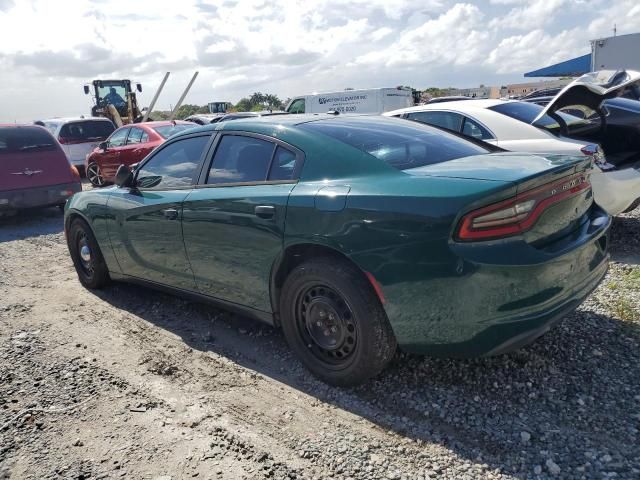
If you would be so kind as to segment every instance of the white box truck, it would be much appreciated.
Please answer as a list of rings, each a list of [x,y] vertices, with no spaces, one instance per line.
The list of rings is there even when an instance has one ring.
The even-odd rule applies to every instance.
[[[398,87],[394,88],[380,88],[323,93],[306,95],[292,98],[286,108],[287,113],[325,113],[332,111],[342,114],[379,114],[396,109],[410,107],[414,105],[412,90],[406,87]]]

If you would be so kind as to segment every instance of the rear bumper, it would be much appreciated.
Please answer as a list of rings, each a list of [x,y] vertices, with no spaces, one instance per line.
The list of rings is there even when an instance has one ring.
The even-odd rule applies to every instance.
[[[39,187],[6,191],[0,191],[0,212],[7,211],[64,204],[73,194],[82,190],[80,182],[70,182],[61,184]]]
[[[500,354],[526,345],[547,331],[565,315],[573,310],[595,289],[606,273],[609,257],[607,250],[611,218],[596,207],[590,221],[568,238],[543,250],[534,248],[522,241],[498,242],[493,245],[468,244],[453,250],[457,255],[449,265],[440,265],[438,275],[411,273],[415,280],[384,287],[386,301],[385,308],[400,347],[405,351],[436,356],[457,357],[474,357]],[[407,265],[405,271],[420,268]]]
[[[613,216],[621,214],[640,201],[640,163],[624,168],[604,172],[597,169],[591,177],[595,201],[606,211]]]

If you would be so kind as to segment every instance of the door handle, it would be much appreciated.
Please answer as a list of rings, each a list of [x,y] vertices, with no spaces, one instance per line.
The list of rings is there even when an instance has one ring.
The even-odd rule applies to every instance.
[[[256,216],[263,219],[270,219],[274,217],[275,213],[275,208],[274,206],[266,205],[260,205],[255,207],[254,211]]]
[[[178,211],[177,209],[169,208],[170,209],[166,209],[162,210],[164,217],[170,220],[174,220],[178,218]]]

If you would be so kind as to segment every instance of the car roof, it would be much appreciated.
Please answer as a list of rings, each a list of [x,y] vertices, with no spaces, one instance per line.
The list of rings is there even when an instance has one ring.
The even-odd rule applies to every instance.
[[[192,122],[180,120],[170,121],[172,120],[159,120],[157,121],[152,121],[136,123],[124,125],[120,128],[126,127],[143,126],[152,127],[165,126],[169,126],[174,124],[181,125],[183,124],[188,125],[192,125]]]
[[[104,117],[99,117],[85,116],[83,117],[80,116],[76,117],[56,117],[47,119],[39,120],[39,121],[51,123],[57,123],[61,124],[74,122],[87,121],[103,121],[107,122],[112,123],[111,120]]]
[[[472,100],[464,100],[443,102],[417,106],[400,109],[384,113],[385,116],[391,116],[406,113],[433,110],[451,109],[464,111],[470,108],[473,109],[486,109],[496,105],[516,101],[514,100],[490,99],[474,99]]]

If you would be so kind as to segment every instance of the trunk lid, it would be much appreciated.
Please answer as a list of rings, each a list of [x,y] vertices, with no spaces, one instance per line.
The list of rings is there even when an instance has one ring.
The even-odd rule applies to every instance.
[[[0,190],[13,190],[69,183],[74,181],[74,177],[65,154],[58,143],[46,129],[38,126],[11,126],[9,127],[0,127]]]
[[[572,232],[583,222],[593,202],[589,178],[592,167],[591,157],[560,155],[539,155],[504,153],[472,156],[408,170],[404,173],[419,176],[441,177],[508,182],[509,188],[505,188],[503,198],[481,199],[470,205],[466,211],[472,214],[477,213],[476,220],[481,219],[485,222],[482,227],[477,227],[481,232],[476,238],[471,226],[466,232],[470,234],[469,239],[487,239],[518,234],[522,234],[526,241],[530,243],[549,241]],[[501,221],[504,217],[495,212],[504,212],[519,205],[530,208],[526,216],[522,216],[514,225],[520,225],[504,235],[483,236],[481,231],[492,231],[496,220]],[[513,196],[514,186],[516,194]]]
[[[602,103],[606,100],[624,95],[629,90],[633,90],[636,94],[640,85],[640,72],[629,70],[603,70],[585,74],[564,87],[545,107],[532,123],[534,125],[546,115],[552,115],[560,109],[571,106],[584,107],[597,112],[601,110]]]

